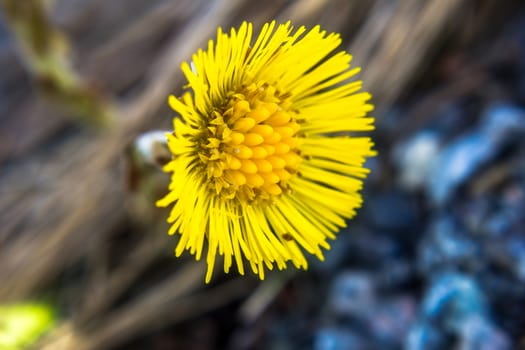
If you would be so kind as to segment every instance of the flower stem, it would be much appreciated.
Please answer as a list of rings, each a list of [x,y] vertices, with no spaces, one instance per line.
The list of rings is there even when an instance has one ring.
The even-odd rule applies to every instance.
[[[100,128],[108,128],[114,123],[115,115],[112,105],[94,87],[86,82],[72,67],[69,51],[69,45],[67,39],[53,24],[48,18],[43,0],[0,0],[0,6],[4,11],[5,19],[18,43],[21,55],[27,69],[32,75],[38,87],[44,96],[69,111],[72,117],[76,118],[87,124]]]

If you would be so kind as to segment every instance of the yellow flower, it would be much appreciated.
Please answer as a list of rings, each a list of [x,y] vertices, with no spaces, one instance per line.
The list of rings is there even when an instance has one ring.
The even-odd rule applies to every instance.
[[[174,119],[174,133],[168,135],[168,144],[174,158],[166,165],[165,170],[173,173],[168,194],[156,204],[162,207],[174,204],[167,222],[172,224],[169,234],[179,233],[181,237],[175,250],[178,257],[187,249],[200,260],[206,241],[208,270],[205,281],[210,282],[217,254],[224,256],[224,271],[228,272],[234,259],[240,274],[244,274],[243,259],[247,260],[254,273],[264,280],[265,267],[284,269],[289,260],[298,268],[308,268],[303,250],[323,260],[322,248],[330,249],[327,239],[334,239],[339,228],[345,226],[345,219],[353,217],[362,200],[359,192],[369,171],[362,166],[367,157],[374,155],[370,138],[354,136],[357,132],[373,130],[373,119],[366,115],[374,107],[368,103],[371,94],[360,92],[362,81],[347,81],[360,70],[350,67],[351,55],[343,51],[332,53],[342,43],[339,34],[328,34],[317,26],[307,32],[303,26],[294,31],[290,23],[278,25],[273,22],[264,25],[258,37],[252,41],[252,24],[244,23],[228,35],[219,28],[216,42],[210,40],[206,51],[200,50],[193,55],[191,64],[184,62],[181,67],[192,93],[187,92],[179,99],[170,95],[169,104],[181,116]]]

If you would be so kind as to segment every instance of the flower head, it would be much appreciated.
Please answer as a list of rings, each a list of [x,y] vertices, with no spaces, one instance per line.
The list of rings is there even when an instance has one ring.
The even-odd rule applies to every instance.
[[[308,268],[303,250],[323,260],[322,248],[329,249],[328,239],[334,239],[336,233],[355,212],[362,202],[359,191],[369,170],[363,167],[366,157],[374,155],[369,137],[356,137],[355,133],[373,129],[373,119],[366,115],[374,107],[366,102],[371,98],[368,93],[360,92],[361,81],[347,81],[358,72],[358,68],[350,69],[351,55],[343,51],[332,53],[342,43],[338,34],[328,34],[317,26],[307,32],[303,26],[294,31],[290,23],[278,25],[272,22],[264,25],[256,39],[252,40],[252,24],[244,23],[228,35],[219,28],[216,42],[210,40],[206,51],[200,50],[193,55],[191,64],[184,62],[182,68],[192,92],[186,92],[180,99],[170,95],[169,104],[181,116],[174,119],[174,133],[168,135],[168,144],[174,159],[166,165],[165,170],[173,173],[169,193],[157,203],[160,207],[174,204],[167,222],[172,224],[169,234],[180,233],[180,239],[175,251],[178,257],[187,249],[199,260],[207,244],[207,283],[212,274],[217,254],[224,256],[224,271],[228,272],[234,259],[240,274],[244,274],[243,260],[248,261],[252,270],[263,279],[265,268],[272,269],[275,265],[282,270],[290,260],[297,268]]]

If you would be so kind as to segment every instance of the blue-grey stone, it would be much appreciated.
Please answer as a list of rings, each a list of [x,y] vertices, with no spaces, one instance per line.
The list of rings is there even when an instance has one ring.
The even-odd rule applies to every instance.
[[[426,294],[422,304],[422,313],[425,318],[441,324],[447,331],[454,332],[460,328],[462,320],[472,315],[478,315],[485,316],[487,313],[487,306],[485,297],[475,281],[470,277],[464,274],[451,272],[447,272],[437,276],[431,284],[430,288]]]
[[[329,293],[329,301],[328,305],[333,312],[341,316],[348,316],[358,318],[364,318],[368,312],[372,309],[375,299],[374,283],[370,275],[363,272],[358,272],[348,271],[339,275],[334,282]]]
[[[313,349],[318,350],[350,350],[361,349],[365,350],[370,348],[367,344],[366,340],[356,334],[344,329],[338,328],[324,328],[316,332]]]
[[[457,266],[466,267],[470,269],[476,269],[484,262],[480,258],[481,251],[478,243],[469,237],[466,233],[450,215],[441,215],[431,224],[425,237],[421,242],[418,250],[419,266],[423,271],[433,271],[434,269],[446,266]]]
[[[465,183],[475,172],[498,156],[504,148],[517,137],[525,135],[525,110],[516,106],[503,104],[494,104],[487,108],[482,117],[478,128],[463,135],[453,141],[442,150],[433,164],[428,180],[427,191],[433,202],[439,206],[445,205],[458,187]]]
[[[474,315],[463,320],[460,325],[459,334],[458,350],[511,350],[511,341],[507,335],[496,327],[485,318],[481,317],[478,315]]]
[[[411,329],[405,341],[404,350],[440,350],[445,348],[444,336],[439,330],[428,323],[424,322],[417,322]]]
[[[513,105],[503,104],[493,104],[486,109],[482,117],[480,131],[486,135],[498,141],[502,138],[513,134],[525,132],[525,109]]]
[[[425,184],[439,153],[441,138],[437,132],[429,130],[425,130],[416,134],[395,148],[392,157],[399,173],[399,182],[402,187],[411,190],[421,189]]]
[[[437,159],[433,164],[432,170],[429,176],[427,191],[433,202],[439,206],[443,206],[450,198],[456,189],[461,185],[483,165],[490,161],[496,154],[496,145],[493,139],[479,132],[471,132],[459,138],[446,147],[439,155]]]

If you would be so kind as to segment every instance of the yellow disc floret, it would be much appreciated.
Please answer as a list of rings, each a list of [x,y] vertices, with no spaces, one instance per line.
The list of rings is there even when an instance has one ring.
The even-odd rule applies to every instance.
[[[281,96],[276,89],[266,84],[251,84],[237,93],[231,93],[226,106],[222,109],[214,110],[213,114],[196,139],[199,144],[198,155],[206,172],[210,189],[225,199],[235,199],[250,203],[263,200],[268,200],[288,190],[287,182],[296,172],[301,158],[297,149],[297,133],[300,127],[289,107],[287,96]]]

